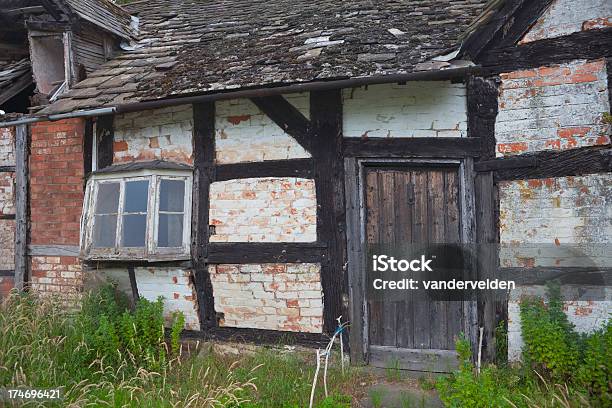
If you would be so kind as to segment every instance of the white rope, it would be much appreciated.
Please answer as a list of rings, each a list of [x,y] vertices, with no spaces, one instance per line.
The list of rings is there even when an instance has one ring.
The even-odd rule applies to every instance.
[[[315,372],[311,390],[310,401],[309,408],[313,408],[314,398],[317,380],[320,367],[320,351],[321,350],[317,349],[316,354],[316,362],[317,364]]]

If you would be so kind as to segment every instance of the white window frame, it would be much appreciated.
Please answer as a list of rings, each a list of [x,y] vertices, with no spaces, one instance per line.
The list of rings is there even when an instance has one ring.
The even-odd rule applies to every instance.
[[[192,191],[192,170],[147,169],[93,174],[88,178],[81,220],[81,234],[80,238],[81,258],[88,260],[144,260],[149,261],[182,260],[190,259]],[[159,220],[160,184],[162,179],[181,180],[185,181],[185,189],[183,215],[183,228],[182,245],[178,247],[158,247],[157,237]],[[125,186],[126,182],[139,180],[149,180],[148,192],[145,237],[145,247],[121,247]],[[119,200],[115,238],[115,246],[111,248],[94,248],[93,243],[93,232],[97,192],[101,183],[120,182]]]

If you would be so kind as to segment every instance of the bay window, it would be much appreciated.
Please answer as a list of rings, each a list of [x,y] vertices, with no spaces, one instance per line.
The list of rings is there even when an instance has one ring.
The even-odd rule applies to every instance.
[[[82,221],[81,252],[83,258],[94,260],[98,259],[137,260],[171,260],[190,259],[190,242],[191,188],[192,176],[190,170],[162,169],[142,169],[137,171],[121,172],[100,172],[92,174],[87,184]]]

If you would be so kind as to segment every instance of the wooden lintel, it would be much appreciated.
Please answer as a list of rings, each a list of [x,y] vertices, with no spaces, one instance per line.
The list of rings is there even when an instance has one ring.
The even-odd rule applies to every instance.
[[[209,238],[209,199],[210,185],[214,178],[215,134],[215,105],[213,101],[193,105],[193,113],[194,127],[193,131],[194,151],[194,175],[192,197],[192,219],[196,221],[192,233],[191,255],[194,268],[193,282],[196,292],[201,328],[203,330],[218,325],[214,308],[214,295],[206,261]]]
[[[13,220],[17,217],[16,216],[15,214],[0,214],[0,220]]]
[[[537,167],[537,157],[535,156],[521,157],[511,157],[480,161],[475,164],[474,169],[478,172],[484,172],[525,168],[533,168]]]
[[[256,97],[251,98],[252,102],[285,132],[291,136],[307,151],[311,151],[311,144],[310,129],[311,125],[309,120],[303,116],[301,112],[296,108],[281,95],[276,96]]]
[[[467,157],[480,156],[481,147],[481,141],[478,137],[458,138],[370,138],[366,139],[354,138],[345,138],[343,142],[344,157],[371,157],[390,158],[399,157],[403,158],[408,157],[460,158]]]
[[[568,62],[581,59],[593,60],[607,57],[612,55],[612,28],[599,29],[578,32],[565,36],[540,40],[521,45],[489,50],[475,61],[493,73],[510,72],[523,69],[529,69]]]
[[[289,160],[275,160],[255,162],[216,165],[214,180],[220,181],[258,177],[288,177],[313,178],[313,159],[291,159]]]
[[[211,243],[208,244],[208,254],[206,262],[210,264],[238,264],[261,263],[302,263],[321,262],[325,257],[325,245],[317,243],[255,243],[251,242],[241,243]]]
[[[557,151],[544,151],[507,158],[495,159],[482,164],[491,168],[495,162],[498,167],[494,173],[495,181],[526,179],[534,179],[558,177],[575,176],[589,174],[612,172],[612,147],[608,146],[596,146]],[[510,164],[505,163],[510,160]]]
[[[7,165],[9,166],[0,166],[0,173],[5,172],[15,172],[15,166]]]

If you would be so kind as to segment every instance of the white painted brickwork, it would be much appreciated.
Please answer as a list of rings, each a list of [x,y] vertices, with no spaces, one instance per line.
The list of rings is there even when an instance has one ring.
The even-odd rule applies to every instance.
[[[310,179],[294,178],[250,178],[212,183],[210,189],[210,224],[215,225],[216,233],[209,238],[213,242],[316,242],[316,195],[314,181]]]
[[[466,92],[465,85],[439,81],[430,81],[426,82],[409,82],[404,85],[392,84],[372,85],[365,87],[343,90],[343,133],[345,137],[463,137],[467,136]]]
[[[261,111],[249,99],[238,99],[236,100],[220,101],[216,102],[216,161],[221,164],[243,162],[253,162],[269,160],[277,160],[297,158],[307,158],[311,155],[301,147],[292,137],[287,134]],[[309,96],[306,92],[299,94],[282,95],[301,112],[305,117],[309,118]]]
[[[150,160],[159,159],[189,163],[193,163],[192,148],[193,114],[191,105],[181,105],[170,107],[122,114],[115,116],[114,155],[114,162],[121,162],[137,160]]]
[[[531,30],[527,33],[521,41],[523,43],[540,40],[541,39],[558,37],[571,34],[580,31],[608,27],[612,26],[612,2],[608,0],[555,0],[538,20]]]
[[[4,269],[8,270],[14,268],[14,256],[15,220],[0,220],[0,269]],[[15,214],[14,203],[14,174],[8,172],[0,173],[0,214]],[[0,166],[11,166],[15,165],[14,149],[14,128],[0,128]]]
[[[609,255],[602,244],[612,244],[612,173],[596,175],[502,182],[499,186],[500,198],[500,239],[503,244],[546,244],[563,249],[563,244],[586,244],[583,252],[596,254],[591,257],[596,264],[610,264]],[[600,327],[605,322],[612,307],[612,301],[599,302],[569,302],[565,304],[566,312],[579,331],[588,332]],[[535,254],[515,254],[508,256],[513,251],[509,251],[499,262],[504,266],[571,266],[577,258],[560,259],[548,258],[545,250]],[[513,360],[520,358],[520,353],[523,343],[521,338],[518,300],[524,289],[512,293],[513,301],[509,302],[508,316],[509,346],[509,358]]]
[[[200,326],[195,292],[191,280],[191,270],[174,267],[140,267],[135,269],[135,276],[140,296],[154,302],[159,296],[164,296],[164,314],[167,324],[171,322],[172,314],[178,310],[185,315],[185,329],[192,330],[199,330]],[[129,294],[132,293],[127,270],[119,268],[113,269],[108,268],[98,272],[116,282],[121,290]]]
[[[499,111],[496,122],[495,131],[497,142],[497,156],[517,154],[542,150],[557,150],[609,143],[610,126],[602,122],[603,114],[610,111],[606,67],[605,60],[589,61],[575,61],[561,65],[514,72],[501,75],[502,81],[500,86]]]
[[[226,264],[224,265],[210,265],[209,269],[215,297],[215,311],[224,315],[219,325],[227,327],[239,327],[301,332],[322,332],[322,317],[323,313],[322,292],[320,281],[320,264]]]

